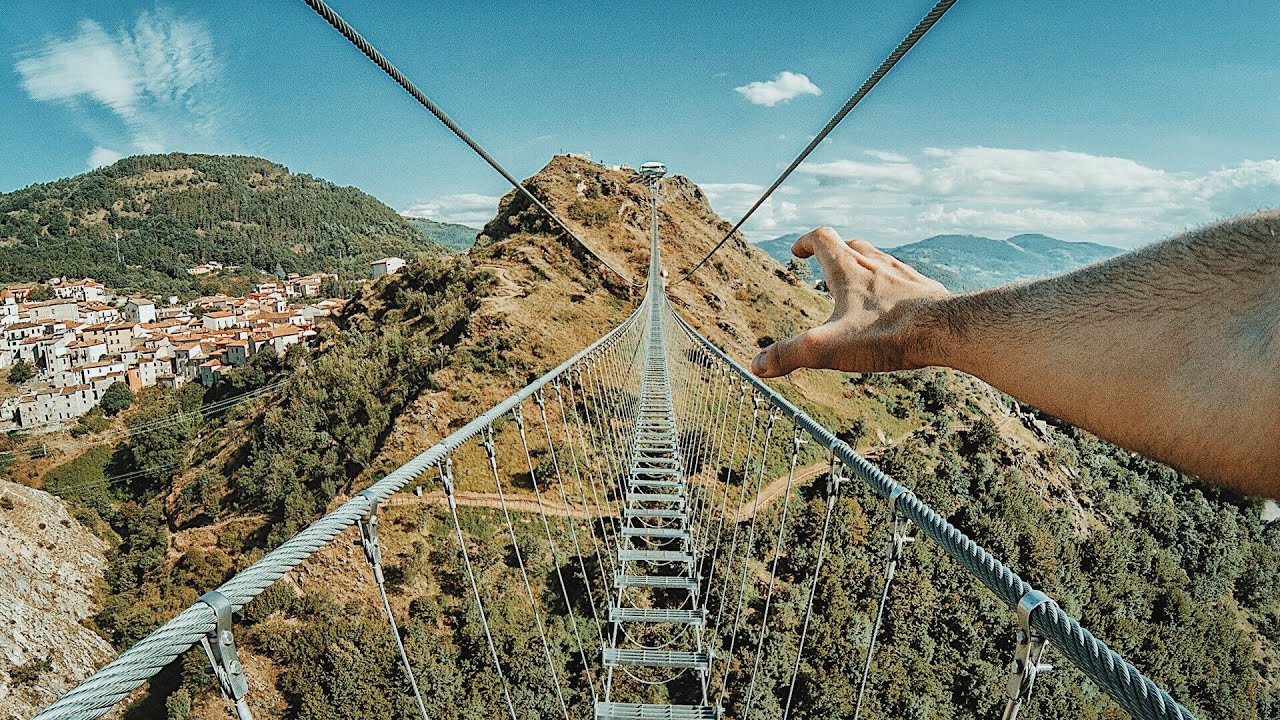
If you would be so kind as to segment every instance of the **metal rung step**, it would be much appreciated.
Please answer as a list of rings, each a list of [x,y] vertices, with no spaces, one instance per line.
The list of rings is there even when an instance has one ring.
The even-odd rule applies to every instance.
[[[662,502],[675,503],[681,506],[685,504],[685,499],[681,495],[656,493],[626,493],[625,500],[628,504],[635,503]]]
[[[598,702],[595,707],[595,720],[718,720],[720,714],[716,709],[708,706],[641,704],[608,702]]]
[[[687,520],[687,515],[683,510],[669,509],[625,508],[624,515],[625,519],[644,518],[673,519],[683,521]]]
[[[679,481],[647,480],[632,478],[629,483],[631,489],[681,489],[685,487],[684,483]]]
[[[679,465],[679,459],[667,455],[663,455],[643,453],[637,453],[633,458],[635,465],[646,464],[652,464],[672,466]]]
[[[690,536],[689,530],[681,528],[656,528],[634,527],[622,527],[622,533],[623,537],[642,537],[676,539],[688,540]]]
[[[620,549],[618,553],[620,562],[637,562],[641,561],[648,562],[693,563],[695,558],[689,552],[670,550],[642,550]]]
[[[682,590],[694,592],[698,589],[700,582],[697,578],[678,576],[656,575],[630,575],[614,574],[614,587],[619,589],[631,587]]]
[[[644,476],[656,476],[677,477],[683,475],[679,467],[631,467],[630,472],[631,477]]]
[[[685,668],[709,672],[711,657],[710,653],[643,649],[627,649],[603,648],[603,661],[606,665],[652,667]]]
[[[661,623],[686,624],[700,626],[704,623],[706,613],[705,609],[685,610],[634,608],[624,608],[614,607],[610,609],[609,622]]]

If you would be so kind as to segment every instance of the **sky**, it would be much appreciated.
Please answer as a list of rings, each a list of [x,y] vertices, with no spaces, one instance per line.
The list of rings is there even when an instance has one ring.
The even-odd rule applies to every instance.
[[[1002,237],[1027,231],[1132,248],[1229,215],[1280,205],[1280,112],[1280,4],[1273,0],[1031,3],[1012,0],[960,0],[744,228],[752,241],[826,225],[887,247],[946,232]],[[734,221],[931,6],[929,0],[872,0],[798,3],[546,2],[533,3],[331,0],[332,5],[518,177],[531,176],[557,152],[586,152],[608,164],[659,160],[703,186],[718,213]],[[370,193],[401,212],[478,226],[492,216],[507,186],[498,176],[299,0],[246,3],[7,0],[0,21],[0,193],[85,171],[130,154],[175,151],[252,154]]]

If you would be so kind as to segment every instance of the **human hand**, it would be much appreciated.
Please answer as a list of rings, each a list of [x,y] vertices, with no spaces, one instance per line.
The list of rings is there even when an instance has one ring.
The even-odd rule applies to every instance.
[[[799,368],[833,369],[851,372],[877,372],[919,368],[927,365],[928,349],[933,341],[919,321],[920,310],[949,293],[942,285],[862,240],[843,241],[832,228],[822,227],[803,236],[793,245],[792,253],[801,258],[817,256],[835,305],[832,315],[826,322],[795,337],[772,344],[753,360],[752,370],[757,376],[768,378],[783,376]]]

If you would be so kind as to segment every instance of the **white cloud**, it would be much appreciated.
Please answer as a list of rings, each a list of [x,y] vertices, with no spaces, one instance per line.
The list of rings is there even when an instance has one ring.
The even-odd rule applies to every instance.
[[[442,222],[457,223],[479,228],[491,220],[496,214],[500,197],[471,193],[460,193],[440,196],[424,202],[417,203],[399,211],[403,215],[426,218]]]
[[[911,161],[907,156],[897,153],[882,150],[868,149],[863,152],[869,156],[884,162],[895,163],[906,163]]]
[[[734,89],[753,104],[771,107],[781,102],[786,102],[801,95],[821,95],[823,91],[804,74],[783,70],[770,81],[755,81]]]
[[[92,19],[81,20],[73,37],[48,39],[38,49],[20,56],[14,65],[22,87],[32,100],[62,103],[77,112],[91,111],[95,106],[107,109],[118,118],[122,132],[114,133],[101,123],[91,123],[97,145],[89,162],[93,164],[106,143],[130,145],[131,152],[159,152],[176,149],[217,149],[229,116],[218,79],[219,66],[208,29],[201,23],[162,10],[141,13],[132,27],[112,33]]]
[[[1070,240],[1089,240],[1131,248],[1222,217],[1276,205],[1280,194],[1280,160],[1244,161],[1213,170],[1197,172],[1159,168],[1125,158],[1061,150],[965,147],[957,148],[926,148],[909,155],[872,150],[858,156],[802,165],[787,186],[761,208],[745,228],[752,241],[829,224],[846,233],[891,246],[942,233],[973,233],[1001,237],[1023,232],[1042,232]],[[742,184],[711,184],[707,191],[714,208],[734,220],[758,197],[761,187]]]
[[[90,169],[94,169],[112,164],[123,157],[121,153],[111,149],[99,146],[95,146],[89,156],[87,163]]]

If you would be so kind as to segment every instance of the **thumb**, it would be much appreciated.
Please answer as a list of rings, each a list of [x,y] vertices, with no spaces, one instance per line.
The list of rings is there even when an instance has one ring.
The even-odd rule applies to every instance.
[[[762,378],[772,378],[786,375],[799,368],[818,366],[815,333],[811,330],[791,338],[775,342],[754,358],[751,369],[754,374]]]

